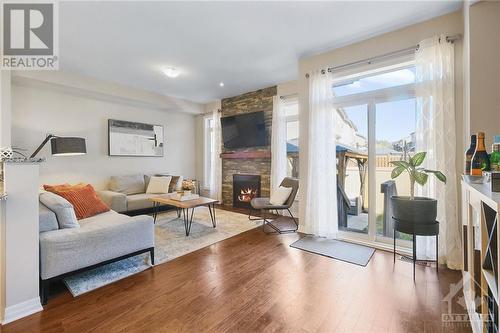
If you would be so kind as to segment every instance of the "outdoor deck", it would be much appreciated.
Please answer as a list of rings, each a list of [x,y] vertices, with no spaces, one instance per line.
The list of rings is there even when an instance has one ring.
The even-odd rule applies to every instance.
[[[362,213],[358,215],[347,215],[347,225],[349,230],[353,231],[366,233],[368,230],[368,214],[366,213]]]

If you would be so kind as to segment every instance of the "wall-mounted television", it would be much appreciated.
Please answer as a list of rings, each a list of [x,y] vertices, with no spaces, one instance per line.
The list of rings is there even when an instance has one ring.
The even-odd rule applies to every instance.
[[[265,126],[264,111],[259,112],[255,112],[221,118],[221,124],[224,147],[226,149],[244,148],[264,146],[268,145]]]

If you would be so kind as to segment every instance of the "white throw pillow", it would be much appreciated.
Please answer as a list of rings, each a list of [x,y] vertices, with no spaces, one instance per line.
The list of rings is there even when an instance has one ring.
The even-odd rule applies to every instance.
[[[280,186],[271,196],[270,200],[270,204],[273,205],[283,205],[287,200],[292,192],[293,188],[291,187],[286,187]]]
[[[146,193],[151,194],[167,194],[169,189],[169,185],[171,181],[172,177],[171,176],[165,177],[160,177],[152,176],[150,179],[146,192]]]

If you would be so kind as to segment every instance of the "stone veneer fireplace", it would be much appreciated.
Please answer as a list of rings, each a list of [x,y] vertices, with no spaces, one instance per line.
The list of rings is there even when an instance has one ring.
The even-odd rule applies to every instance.
[[[261,196],[261,179],[260,175],[233,174],[233,207],[250,208],[250,202],[253,198]]]
[[[269,145],[262,147],[254,147],[250,148],[229,150],[222,148],[222,194],[223,204],[231,206],[234,204],[233,179],[233,175],[256,175],[260,176],[260,196],[265,197],[270,197],[270,177],[271,169],[270,148],[271,128],[273,104],[273,98],[277,93],[277,86],[267,88],[224,99],[221,102],[221,115],[222,117],[260,111],[264,111],[267,141]]]

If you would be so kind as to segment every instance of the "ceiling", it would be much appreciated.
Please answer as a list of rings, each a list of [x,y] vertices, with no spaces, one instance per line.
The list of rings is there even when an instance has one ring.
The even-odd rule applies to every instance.
[[[297,78],[299,58],[331,49],[432,18],[461,8],[461,1],[317,2],[89,2],[69,2],[60,2],[60,69],[172,96],[203,103],[292,80]],[[168,78],[161,71],[162,66],[173,66],[181,70],[181,74],[176,79]],[[224,81],[224,88],[218,85]]]

